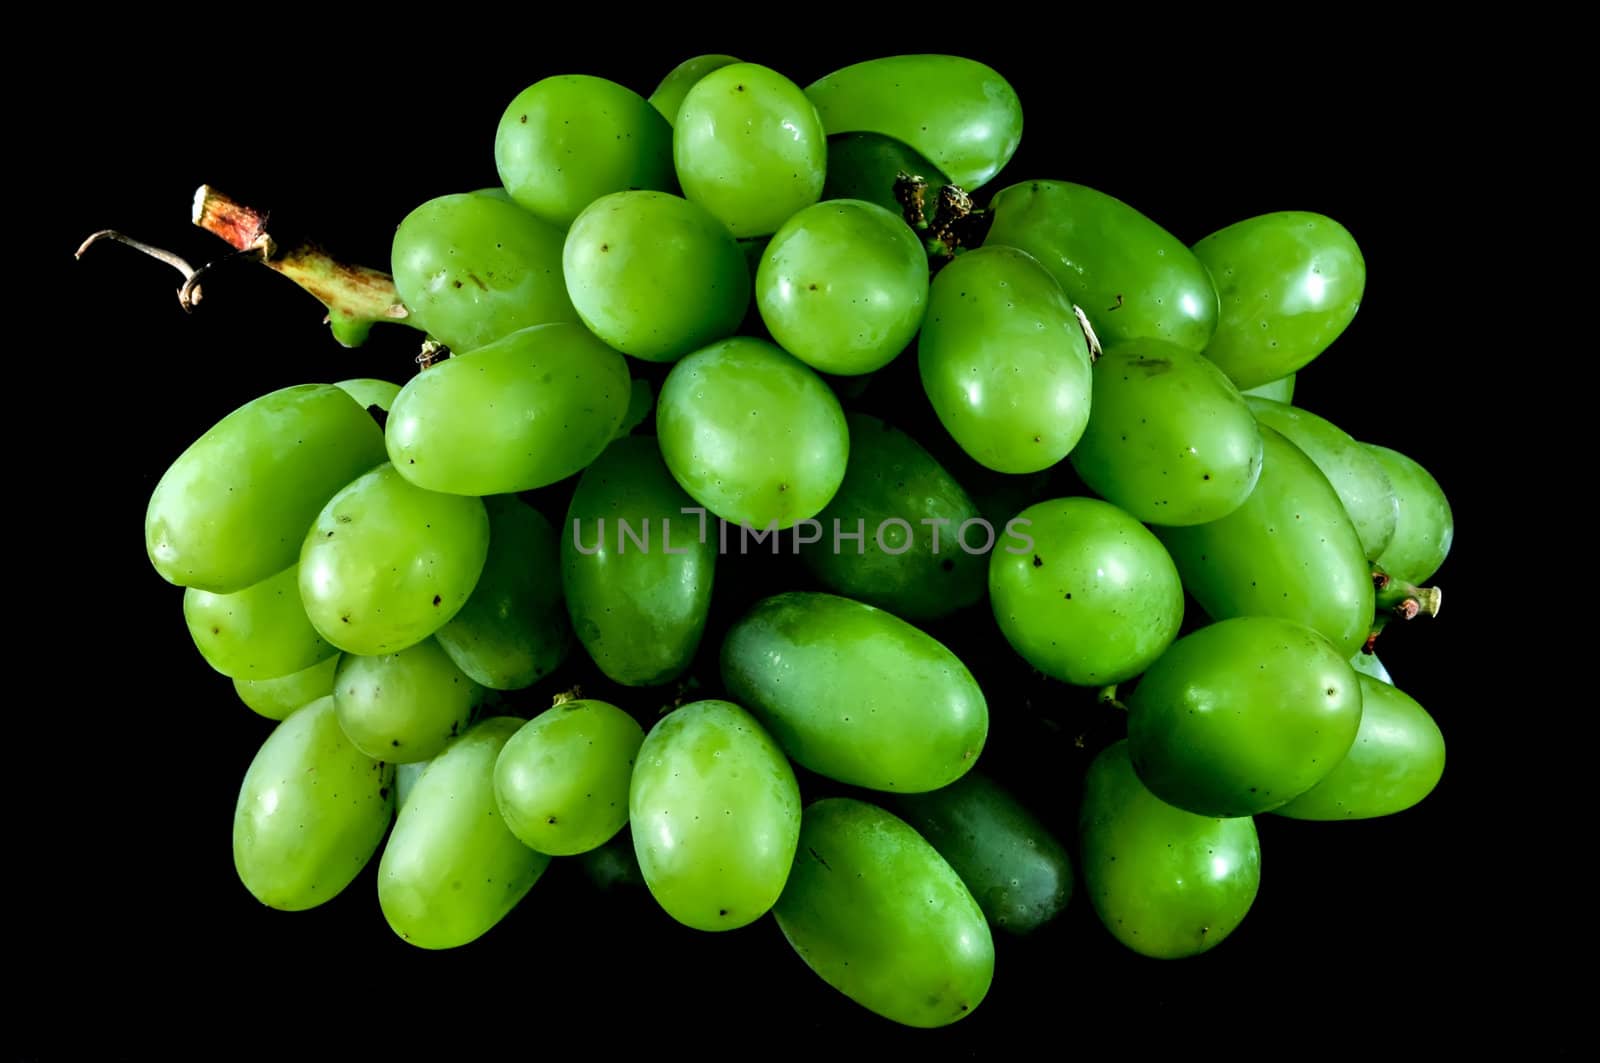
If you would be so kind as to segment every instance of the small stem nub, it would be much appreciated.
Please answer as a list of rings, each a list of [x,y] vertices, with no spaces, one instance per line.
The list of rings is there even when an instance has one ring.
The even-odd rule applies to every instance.
[[[569,689],[553,695],[551,701],[552,707],[558,706],[574,700],[578,700],[582,698],[582,691],[581,686],[575,685]]]
[[[1407,581],[1396,578],[1374,565],[1372,569],[1376,605],[1380,614],[1387,613],[1403,620],[1410,620],[1419,615],[1437,616],[1442,604],[1442,590],[1437,587],[1420,587]]]
[[[420,370],[426,370],[441,361],[450,357],[451,353],[448,347],[436,340],[429,338],[422,343],[420,351],[415,360]]]
[[[922,176],[900,171],[897,175],[893,188],[894,196],[901,206],[904,219],[911,228],[919,232],[927,228],[925,209],[926,194],[929,186],[927,180]]]
[[[1096,693],[1096,701],[1100,704],[1109,706],[1120,711],[1127,712],[1127,707],[1118,697],[1118,684],[1111,684],[1099,689]]]

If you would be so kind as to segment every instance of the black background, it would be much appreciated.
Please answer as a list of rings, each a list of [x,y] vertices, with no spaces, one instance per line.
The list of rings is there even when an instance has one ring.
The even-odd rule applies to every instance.
[[[530,48],[487,27],[470,49],[310,49],[266,29],[219,29],[209,43],[129,62],[90,62],[74,75],[92,105],[48,148],[57,206],[43,219],[57,329],[71,336],[65,388],[79,414],[63,432],[98,455],[75,475],[58,513],[80,541],[50,622],[60,688],[19,760],[53,782],[33,791],[43,810],[10,801],[33,871],[16,875],[25,1041],[44,1053],[104,1037],[128,1054],[262,1048],[280,1036],[315,1053],[307,1029],[327,1025],[376,1052],[505,1042],[535,1053],[544,1037],[592,1037],[602,1050],[640,1036],[692,1052],[988,1054],[1036,1041],[1298,1054],[1345,1044],[1381,1052],[1407,1040],[1477,1040],[1493,1030],[1544,1044],[1569,1044],[1551,968],[1507,956],[1531,916],[1504,899],[1516,867],[1496,820],[1510,698],[1481,675],[1496,633],[1491,524],[1500,501],[1482,471],[1481,383],[1467,367],[1494,348],[1487,295],[1462,279],[1482,250],[1460,220],[1485,159],[1475,74],[1410,52],[1346,43],[1326,54],[1294,44],[1192,61],[995,43],[993,34],[889,48],[841,37],[824,49],[775,48],[766,33],[664,40],[625,49],[575,40]],[[175,305],[176,275],[113,246],[72,264],[68,253],[88,231],[111,225],[204,262],[227,249],[187,223],[194,186],[208,181],[362,262],[385,267],[394,224],[424,198],[495,183],[492,137],[505,102],[539,76],[577,71],[614,78],[645,94],[682,57],[718,49],[777,67],[802,84],[852,60],[937,46],[990,62],[1019,90],[1027,117],[1022,149],[994,188],[1024,177],[1061,177],[1120,196],[1188,243],[1243,217],[1278,209],[1320,210],[1352,230],[1369,264],[1366,298],[1354,325],[1301,379],[1295,399],[1362,438],[1397,447],[1431,468],[1453,500],[1459,537],[1436,581],[1448,591],[1443,616],[1386,633],[1380,651],[1400,685],[1436,714],[1450,747],[1444,782],[1421,807],[1385,821],[1317,826],[1260,817],[1264,881],[1253,912],[1231,939],[1203,958],[1167,964],[1128,954],[1101,930],[1081,895],[1058,925],[1028,942],[1001,939],[992,994],[974,1016],[943,1032],[903,1031],[851,1004],[804,968],[770,920],[720,937],[677,927],[645,897],[602,896],[560,861],[504,924],[475,945],[437,955],[403,945],[382,921],[372,868],[325,908],[292,915],[261,908],[235,879],[229,829],[239,779],[271,725],[249,713],[192,650],[180,615],[181,594],[150,570],[139,532],[148,491],[183,447],[235,406],[281,385],[370,374],[405,379],[416,335],[384,326],[357,352],[336,346],[310,297],[254,265],[217,275],[192,317]],[[993,724],[984,764],[1069,838],[1081,768],[1121,723],[1034,676],[996,639],[984,604],[935,629],[964,652],[989,694]],[[791,565],[735,560],[718,572],[718,625],[750,598],[801,579]],[[921,394],[873,387],[867,402],[916,424]],[[646,721],[668,695],[612,693]]]

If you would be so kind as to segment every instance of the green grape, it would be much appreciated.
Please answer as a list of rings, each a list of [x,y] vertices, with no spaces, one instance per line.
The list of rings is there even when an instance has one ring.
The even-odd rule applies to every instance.
[[[233,858],[240,880],[258,900],[272,908],[291,911],[309,909],[338,895],[371,859],[386,831],[394,808],[391,792],[395,769],[360,754],[339,729],[333,699],[325,697],[296,710],[274,729],[253,759],[242,783],[233,821]]]
[[[413,377],[398,396],[387,420],[386,439],[390,461],[407,480],[428,490],[464,495],[506,494],[550,485],[575,473],[591,462],[614,436],[627,410],[631,391],[626,361],[578,324],[557,323],[520,330],[466,355],[453,357]]]
[[[866,61],[843,68],[813,83],[805,89],[829,134],[869,132],[897,138],[934,162],[956,184],[970,191],[984,184],[1003,168],[1020,144],[1023,119],[1021,104],[1013,88],[995,70],[970,59],[944,55],[904,55]]]
[[[1386,684],[1393,685],[1393,680],[1388,670],[1375,654],[1362,651],[1352,656],[1348,662],[1359,675],[1364,675]]]
[[[1169,526],[1200,524],[1219,519],[1239,508],[1251,494],[1262,470],[1262,437],[1249,408],[1225,375],[1203,357],[1166,343],[1147,341],[1107,349],[1094,367],[1093,416],[1070,461],[1089,488],[1142,521]]]
[[[1352,746],[1362,716],[1362,693],[1356,675],[1339,651],[1320,634],[1297,623],[1273,617],[1251,616],[1218,622],[1178,640],[1143,676],[1128,702],[1129,745],[1133,764],[1144,784],[1163,801],[1202,816],[1248,816],[1278,807],[1310,789],[1333,771]]]
[[[1271,400],[1285,404],[1291,404],[1294,395],[1296,374],[1291,373],[1286,376],[1249,388],[1241,390],[1241,394],[1248,398],[1252,396]]]
[[[740,337],[715,343],[682,359],[665,378],[657,406],[657,429],[661,452],[669,470],[690,496],[716,516],[757,529],[786,528],[819,512],[832,498],[844,476],[848,455],[848,429],[837,397],[812,370],[775,346],[757,339]]]
[[[984,247],[958,257],[935,277],[918,346],[918,360],[922,383],[942,424],[969,455],[989,469],[1009,473],[1034,473],[1057,463],[1074,448],[1089,422],[1092,375],[1087,343],[1069,302],[1043,268],[1027,254],[1007,247]]]
[[[431,760],[455,737],[465,730],[484,690],[461,672],[434,639],[429,639],[396,653],[379,656],[344,655],[336,675],[334,696],[340,725],[351,742],[366,755],[395,764]]]
[[[1278,432],[1314,462],[1336,491],[1359,536],[1365,557],[1376,559],[1393,538],[1399,509],[1399,501],[1379,461],[1345,432],[1316,414],[1263,398],[1247,398],[1248,403],[1258,422]]]
[[[375,406],[386,412],[390,409],[395,396],[399,393],[400,385],[385,380],[370,378],[356,378],[338,382],[334,385],[344,391],[364,409],[369,409]]]
[[[145,520],[146,547],[155,569],[168,582],[221,594],[243,590],[295,564],[299,543],[318,511],[340,487],[384,460],[381,429],[346,393],[330,385],[305,385],[277,391],[247,403],[211,428],[173,463],[152,493]]]
[[[550,224],[566,229],[588,204],[604,195],[628,189],[672,190],[675,186],[672,165],[672,127],[667,119],[635,92],[614,82],[582,74],[547,77],[524,90],[512,100],[500,121],[495,140],[495,161],[502,183],[518,205]]]
[[[959,536],[965,526],[981,519],[976,506],[952,476],[910,436],[867,414],[851,413],[847,418],[850,432],[849,463],[840,489],[819,515],[815,541],[807,541],[801,555],[808,568],[830,589],[912,620],[940,617],[976,602],[983,594],[986,564],[982,555],[963,550]]]
[[[1448,554],[1453,541],[1453,515],[1448,501],[1437,481],[1418,463],[1397,451],[1367,443],[1364,447],[1377,459],[1394,490],[1399,503],[1394,536],[1376,560],[1379,567],[1392,576],[1414,583],[1423,583],[1435,574]]]
[[[988,712],[982,691],[962,662],[932,637],[891,614],[846,598],[798,591],[764,599],[731,628],[721,650],[722,675],[729,693],[759,716],[796,763],[831,779],[873,789],[909,793],[933,790],[955,781],[972,767],[987,740]]]
[[[757,306],[774,339],[786,350],[819,371],[843,375],[871,373],[892,361],[915,337],[928,302],[928,258],[918,237],[895,213],[861,200],[828,200],[803,209],[784,222],[763,252],[755,284]]]
[[[1080,686],[1105,686],[1132,678],[1153,663],[1176,637],[1183,615],[1183,591],[1175,565],[1158,539],[1136,520],[1113,505],[1091,498],[1065,498],[1039,503],[1023,511],[1013,523],[1034,541],[1030,552],[993,551],[989,561],[989,588],[994,614],[1004,636],[1023,658],[1046,675]]]
[[[663,79],[647,100],[670,124],[674,124],[684,99],[692,87],[708,74],[723,67],[739,63],[736,57],[719,54],[708,54],[690,58],[677,65]]]
[[[577,860],[585,875],[593,886],[603,892],[648,889],[638,862],[630,829],[625,825],[604,845],[578,855]]]
[[[631,773],[645,733],[632,717],[607,701],[570,700],[549,709],[524,725],[506,744],[495,765],[494,780],[497,807],[506,826],[527,846],[553,856],[569,856],[595,849],[613,837],[627,821]]]
[[[504,745],[524,721],[504,716],[484,719],[447,747],[414,783],[383,852],[378,871],[378,896],[384,916],[397,935],[415,946],[430,949],[455,948],[477,939],[504,918],[536,883],[550,863],[550,858],[523,845],[506,827],[497,811],[494,790],[494,765]]]
[[[737,63],[709,73],[690,88],[679,109],[673,131],[673,158],[685,197],[707,209],[738,237],[772,234],[791,214],[819,200],[826,171],[826,138],[815,108],[798,86],[775,71],[755,64]]]
[[[573,223],[564,247],[563,268],[569,294],[581,318],[593,333],[616,349],[646,361],[670,362],[703,345],[736,333],[750,304],[751,280],[744,256],[729,230],[702,207],[678,196],[652,191],[624,191],[595,200]]]
[[[282,720],[297,709],[332,693],[336,668],[340,659],[337,654],[305,669],[275,678],[256,680],[234,678],[233,683],[237,694],[248,708],[267,719]]]
[[[1109,195],[1081,185],[1057,181],[1031,181],[1010,186],[996,194],[990,210],[994,221],[984,244],[1016,247],[1034,256],[1089,317],[1100,340],[1107,346],[1130,341],[1165,341],[1197,355],[1205,349],[1218,325],[1218,296],[1205,267],[1183,244],[1138,211]]]
[[[490,525],[489,548],[482,572],[470,597],[460,611],[436,633],[438,644],[473,682],[498,690],[520,690],[558,668],[572,648],[571,632],[561,599],[559,549],[554,529],[543,515],[512,496],[484,498]]]
[[[396,805],[397,811],[403,808],[410,794],[431,761],[419,761],[410,763],[395,765],[395,783]]]
[[[698,648],[710,605],[718,549],[693,512],[693,502],[668,472],[654,438],[640,436],[615,441],[584,473],[573,495],[561,541],[561,579],[572,624],[589,655],[608,678],[630,687],[667,683],[687,670]]]
[[[330,499],[304,537],[299,568],[300,593],[309,619],[321,635],[343,651],[370,656],[398,652],[432,635],[459,611],[476,585],[487,553],[490,521],[479,499],[430,492],[409,483],[390,464],[382,464],[349,484]]]
[[[1262,427],[1263,455],[1258,484],[1244,504],[1220,520],[1191,527],[1154,529],[1176,564],[1184,586],[1213,619],[1269,615],[1303,623],[1326,636],[1347,659],[1365,642],[1374,618],[1374,585],[1357,533],[1334,489],[1308,456],[1271,429]]]
[[[189,587],[184,593],[183,608],[187,628],[199,652],[214,669],[234,679],[272,679],[300,671],[339,653],[314,630],[302,605],[298,588],[297,566],[291,566],[280,573],[243,590],[221,595]]]
[[[951,866],[913,828],[878,807],[846,797],[817,801],[806,808],[794,864],[774,914],[783,933],[802,960],[828,984],[871,1011],[904,1025],[927,1028],[947,1025],[969,1015],[987,995],[994,969],[993,939],[980,907]]]
[[[756,921],[770,909],[783,889],[794,854],[801,818],[800,793],[792,770],[774,740],[746,710],[726,701],[699,701],[674,710],[655,724],[639,750],[631,782],[629,812],[638,862],[651,893],[670,916],[689,927],[711,931],[735,929]]]
[[[1074,890],[1071,863],[1066,849],[1016,798],[978,771],[972,771],[950,786],[929,793],[897,797],[893,809],[939,852],[969,889],[991,925],[1018,935],[1032,934],[1064,911]]]
[[[1364,707],[1359,730],[1349,752],[1327,777],[1299,797],[1273,810],[1277,815],[1306,820],[1365,819],[1393,814],[1414,806],[1434,790],[1442,776],[1445,763],[1445,743],[1437,724],[1416,701],[1383,680],[1358,674]]]
[[[394,237],[391,260],[396,287],[414,323],[457,352],[471,351],[532,325],[579,320],[569,299],[560,266],[564,232],[507,201],[481,193],[446,195],[421,204],[402,221]]]
[[[1340,335],[1355,316],[1364,291],[1366,271],[1362,254],[1349,232],[1336,221],[1316,213],[1288,211],[1263,215],[1230,225],[1195,244],[1192,252],[1209,270],[1221,303],[1216,331],[1205,351],[1239,387],[1252,387],[1292,373],[1312,361]]]
[[[1125,946],[1145,956],[1166,960],[1204,953],[1224,940],[1246,916],[1259,889],[1260,855],[1256,826],[1250,817],[1220,818],[1195,814],[1171,806],[1154,796],[1132,769],[1127,741],[1119,741],[1098,755],[1087,773],[1080,815],[1081,868],[1087,894],[1102,924]]]
[[[914,149],[896,139],[873,133],[851,133],[828,137],[827,176],[822,195],[823,200],[852,199],[867,201],[901,216],[903,208],[895,193],[895,185],[900,173],[923,178],[928,185],[925,201],[930,212],[936,190],[952,182],[942,171]]]

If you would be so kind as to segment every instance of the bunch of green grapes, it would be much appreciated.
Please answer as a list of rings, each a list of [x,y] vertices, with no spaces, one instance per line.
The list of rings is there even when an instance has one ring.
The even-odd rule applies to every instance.
[[[1424,468],[1292,404],[1295,374],[1346,329],[1363,295],[1365,263],[1350,233],[1325,216],[1284,211],[1240,221],[1189,247],[1108,193],[1055,179],[1014,182],[970,208],[1019,146],[1022,106],[998,73],[966,58],[922,55],[861,62],[802,88],[775,70],[717,55],[684,62],[648,97],[594,76],[548,77],[510,101],[492,147],[503,188],[437,197],[399,223],[392,280],[406,319],[451,353],[405,381],[296,385],[256,399],[221,420],[172,464],[151,498],[144,527],[152,564],[177,586],[194,644],[251,708],[278,723],[247,770],[234,817],[234,858],[243,885],[267,906],[294,911],[327,902],[378,855],[378,903],[394,932],[422,949],[460,947],[494,928],[558,859],[620,853],[669,917],[702,931],[731,931],[772,915],[800,958],[832,986],[889,1020],[936,1027],[970,1015],[990,990],[997,929],[1026,935],[1057,917],[1080,886],[1110,934],[1148,957],[1189,956],[1218,946],[1249,912],[1261,877],[1256,815],[1335,821],[1395,814],[1426,797],[1444,770],[1441,730],[1370,653],[1389,617],[1438,610],[1430,579],[1452,544],[1451,507]],[[1126,734],[1101,751],[1083,779],[1078,837],[1060,839],[981,766],[991,721],[984,691],[962,658],[919,626],[962,611],[967,623],[993,623],[1024,665],[1126,712]],[[730,529],[800,554],[792,585],[746,609],[695,673]],[[911,361],[941,431],[920,438],[851,406],[897,358]],[[612,701],[540,692],[570,658],[585,658],[622,693]],[[544,514],[524,494],[569,480],[566,511]]]

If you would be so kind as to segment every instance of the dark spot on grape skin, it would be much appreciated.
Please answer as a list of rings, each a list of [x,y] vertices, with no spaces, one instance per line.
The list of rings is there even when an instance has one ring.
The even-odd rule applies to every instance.
[[[528,119],[526,114],[519,115],[519,122],[522,124],[526,124]]]
[[[954,570],[955,566],[955,562],[952,560],[947,558],[941,562],[941,569],[946,572],[950,572]]]
[[[441,605],[442,600],[441,596],[436,594],[433,598],[432,603],[435,607]]]
[[[1043,563],[1042,559],[1038,554],[1033,555],[1032,564],[1034,568],[1042,567]]]

